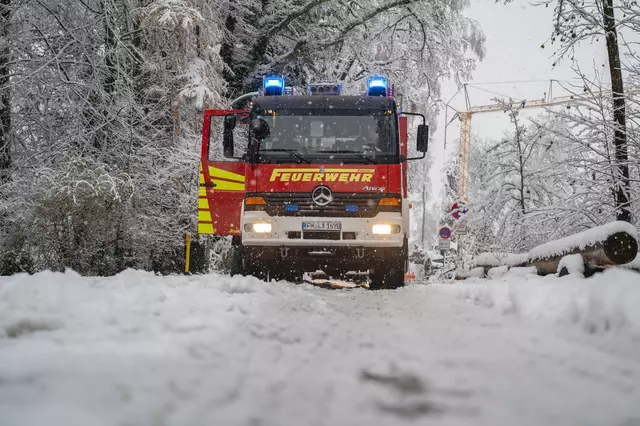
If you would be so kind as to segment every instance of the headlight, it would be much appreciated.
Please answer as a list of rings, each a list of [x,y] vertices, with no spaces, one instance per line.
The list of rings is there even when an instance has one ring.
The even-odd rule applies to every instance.
[[[272,224],[270,223],[255,223],[251,225],[251,227],[252,231],[256,233],[268,233],[272,232]]]
[[[372,230],[373,234],[382,235],[396,234],[400,232],[401,229],[399,225],[381,224],[377,224],[373,225]]]

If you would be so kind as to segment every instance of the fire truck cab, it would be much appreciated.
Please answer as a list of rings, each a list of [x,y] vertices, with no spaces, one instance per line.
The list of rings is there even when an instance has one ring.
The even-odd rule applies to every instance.
[[[299,95],[286,86],[283,76],[264,77],[262,89],[249,110],[209,110],[205,112],[200,177],[198,230],[200,234],[231,235],[233,244],[232,274],[253,275],[264,279],[277,278],[299,281],[304,272],[320,270],[336,278],[349,271],[369,271],[372,289],[395,288],[403,285],[408,256],[409,208],[407,197],[407,160],[424,158],[428,143],[428,127],[422,114],[402,112],[386,77],[375,76],[368,79],[365,95],[343,97],[339,84],[309,85],[307,95]],[[417,126],[417,150],[422,157],[408,158],[407,115],[422,116],[422,123]]]

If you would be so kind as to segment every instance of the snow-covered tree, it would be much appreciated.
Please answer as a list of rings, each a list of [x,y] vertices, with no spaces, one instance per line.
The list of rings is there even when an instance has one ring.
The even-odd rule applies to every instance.
[[[483,52],[484,38],[476,22],[462,16],[467,0],[377,0],[361,4],[339,0],[47,0],[0,0],[0,273],[71,267],[82,273],[111,274],[130,266],[166,272],[181,270],[185,233],[195,228],[199,150],[203,108],[226,107],[233,96],[254,89],[263,73],[283,73],[289,82],[302,88],[312,80],[340,80],[348,92],[360,92],[365,76],[375,73],[387,74],[404,95],[405,107],[427,113],[432,124],[441,78],[467,79]],[[412,184],[425,183],[426,170],[412,170]]]
[[[610,88],[609,97],[612,104],[611,115],[615,156],[615,172],[611,184],[611,191],[615,192],[617,219],[631,222],[630,174],[629,166],[626,100],[624,82],[619,32],[626,29],[637,30],[640,13],[640,7],[636,0],[543,0],[537,5],[554,6],[553,12],[554,29],[549,41],[557,46],[555,54],[558,60],[568,57],[574,61],[576,52],[575,47],[582,43],[593,43],[603,40],[607,52],[610,80]],[[632,46],[622,39],[623,47],[629,48]],[[513,0],[505,0],[506,4]]]

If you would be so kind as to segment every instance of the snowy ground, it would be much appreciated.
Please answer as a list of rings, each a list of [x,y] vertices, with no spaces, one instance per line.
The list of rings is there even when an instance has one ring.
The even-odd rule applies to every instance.
[[[335,290],[214,275],[198,277],[158,277],[148,273],[129,271],[112,278],[82,278],[72,273],[0,277],[0,422],[1,426],[58,425],[241,425],[254,426],[443,424],[448,425],[640,425],[640,275],[625,271],[610,271],[593,279],[581,280],[575,277],[541,278],[516,273],[493,281],[473,280],[451,284],[413,285],[397,291]]]

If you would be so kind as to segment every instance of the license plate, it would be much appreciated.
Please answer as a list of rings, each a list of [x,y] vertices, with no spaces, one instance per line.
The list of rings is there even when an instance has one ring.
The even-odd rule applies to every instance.
[[[302,222],[302,231],[340,231],[342,223],[338,221],[321,221],[317,222]]]

